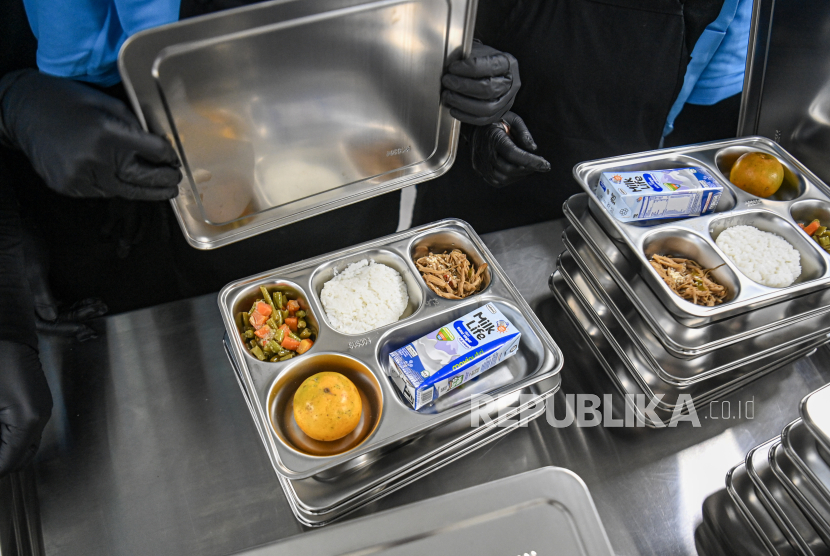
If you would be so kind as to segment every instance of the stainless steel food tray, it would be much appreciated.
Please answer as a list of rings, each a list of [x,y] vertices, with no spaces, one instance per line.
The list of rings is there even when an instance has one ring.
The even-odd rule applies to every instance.
[[[693,358],[677,358],[660,343],[627,297],[608,274],[576,231],[571,226],[563,232],[563,241],[568,251],[568,256],[563,254],[561,261],[571,275],[578,270],[583,279],[590,285],[592,291],[612,313],[644,359],[658,376],[665,381],[680,386],[691,384],[727,372],[774,354],[784,348],[802,344],[830,333],[830,313],[794,324],[782,330],[760,335]]]
[[[137,33],[125,41],[119,56],[119,67],[125,87],[144,128],[172,139],[182,161],[185,177],[172,204],[187,241],[196,248],[211,249],[444,174],[454,162],[460,125],[440,102],[441,77],[445,67],[470,49],[477,0],[285,0],[262,3],[183,21]]]
[[[651,287],[669,311],[681,318],[692,318],[703,324],[726,318],[827,287],[830,282],[830,256],[797,227],[796,221],[820,217],[830,221],[830,188],[776,143],[763,137],[744,137],[736,139],[641,153],[581,163],[574,167],[574,176],[589,196],[591,209],[598,221],[610,236],[618,241],[626,256],[639,267],[640,274]],[[709,215],[654,224],[644,223],[620,223],[602,207],[594,192],[602,171],[632,171],[702,166],[723,184],[724,191],[716,212]],[[751,225],[763,231],[775,233],[787,240],[801,255],[802,273],[792,286],[781,288],[767,287],[750,279],[716,246],[715,241],[723,230],[734,225]],[[729,288],[731,299],[718,306],[704,307],[685,301],[670,290],[648,262],[652,254],[667,254],[691,258],[708,268],[720,267],[711,274]],[[755,197],[730,184],[726,176],[739,155],[751,151],[771,152],[785,167],[788,181],[792,182],[792,190],[782,188],[778,200]]]
[[[713,376],[704,381],[699,381],[680,386],[666,382],[657,375],[626,333],[577,269],[570,269],[561,263],[569,257],[569,253],[565,252],[561,255],[557,269],[565,280],[585,312],[603,334],[611,347],[629,368],[631,375],[650,399],[659,398],[658,406],[672,411],[677,404],[680,394],[687,394],[696,404],[703,403],[715,393],[721,394],[725,391],[731,391],[747,382],[747,378],[756,378],[781,366],[780,360],[790,360],[792,354],[809,352],[828,341],[827,336],[811,340],[799,345],[781,349],[769,355],[764,359],[745,364],[739,369]],[[573,275],[568,273],[572,270],[577,270]]]
[[[546,467],[489,483],[404,506],[273,544],[246,551],[245,556],[262,556],[276,554],[303,554],[328,555],[385,553],[391,555],[454,554],[540,554],[611,556],[613,551],[586,486],[573,472],[561,468]]]
[[[820,536],[772,471],[770,465],[770,459],[774,450],[780,443],[780,436],[750,450],[746,456],[745,463],[747,473],[753,483],[762,503],[790,543],[798,549],[800,553],[810,555],[828,554],[828,550]]]
[[[588,198],[586,194],[579,194],[571,197],[564,205],[563,209],[567,218],[608,274],[612,276],[618,287],[622,290],[658,340],[673,355],[687,358],[699,356],[748,339],[775,331],[782,332],[792,325],[806,321],[819,322],[818,317],[830,318],[830,289],[812,293],[719,321],[692,327],[682,323],[666,309],[649,286],[641,278],[635,266],[622,255],[617,242],[612,241],[595,220],[588,208]]]
[[[818,442],[820,442],[826,451],[830,453],[830,384],[829,384],[807,395],[802,401],[799,408],[800,414],[804,423]]]
[[[357,460],[353,466],[334,476],[314,477],[294,481],[283,478],[277,471],[281,486],[297,519],[307,526],[322,526],[340,518],[497,439],[541,416],[545,410],[545,400],[557,392],[561,383],[561,376],[557,374],[548,380],[491,404],[483,404],[480,409],[488,414],[489,422],[472,429],[468,416],[461,416],[434,429],[412,442],[385,453],[368,454]],[[256,417],[256,411],[229,346],[230,342],[226,334],[224,343],[225,349],[261,439],[276,473],[278,456],[270,452],[267,437]],[[533,389],[542,385],[547,389],[543,393]]]
[[[794,556],[798,553],[788,541],[776,523],[769,514],[761,502],[751,480],[747,475],[745,463],[741,462],[727,473],[726,480],[726,487],[728,493],[770,554],[784,556]]]
[[[783,445],[779,442],[777,446],[771,451],[770,466],[773,472],[827,545],[830,545],[830,500],[825,499],[812,483],[796,466],[788,456]]]
[[[661,401],[654,409],[660,423],[653,421],[632,403],[632,396],[643,395],[647,403],[654,399],[655,395],[650,388],[644,388],[641,372],[659,384],[659,378],[650,376],[647,370],[641,370],[626,357],[622,357],[611,345],[605,332],[595,320],[596,316],[584,304],[574,292],[560,272],[555,271],[550,278],[550,288],[576,330],[621,394],[628,409],[650,428],[659,428],[669,424],[687,413],[687,407],[682,407],[679,413],[675,413],[676,404],[680,391],[668,384],[660,391]],[[695,398],[695,392],[689,392],[696,406],[704,405],[711,400],[729,393],[760,377],[811,353],[817,348],[814,343],[795,350],[788,350],[787,354],[769,361],[754,374],[714,387],[709,391],[698,392],[699,397]],[[663,400],[675,401],[674,405]]]
[[[244,381],[257,403],[257,414],[268,435],[269,447],[279,455],[278,470],[286,478],[299,479],[316,475],[370,452],[392,446],[470,411],[472,397],[485,393],[496,399],[512,394],[557,374],[562,366],[561,352],[530,308],[472,228],[461,220],[444,220],[228,284],[220,293],[218,301],[234,355],[239,362]],[[381,386],[383,409],[378,426],[366,441],[346,453],[325,457],[306,455],[289,448],[279,440],[270,423],[268,401],[269,391],[278,376],[288,373],[313,353],[343,353],[367,366]],[[488,302],[494,303],[523,334],[518,353],[478,378],[444,396],[423,410],[415,411],[406,403],[388,378],[390,352]],[[401,273],[409,293],[409,306],[400,321],[360,335],[343,335],[328,325],[319,297],[323,284],[346,266],[361,259],[371,259],[394,268]],[[255,298],[260,286],[285,286],[304,297],[319,326],[318,340],[307,354],[282,363],[261,362],[249,354],[236,329],[236,314]],[[414,254],[428,247],[442,250],[451,247],[462,248],[474,262],[488,262],[488,286],[481,292],[462,301],[442,299],[426,287],[412,261]]]
[[[725,556],[769,554],[768,551],[734,502],[725,488],[712,494],[705,499],[703,505],[703,518],[702,525],[708,526],[712,539],[718,545],[713,548],[722,550],[714,553]],[[705,551],[707,555],[711,552]]]
[[[812,436],[802,420],[798,419],[784,428],[781,436],[783,445],[788,456],[800,471],[811,481],[814,486],[826,499],[830,500],[830,466],[823,458],[818,450],[815,438]]]

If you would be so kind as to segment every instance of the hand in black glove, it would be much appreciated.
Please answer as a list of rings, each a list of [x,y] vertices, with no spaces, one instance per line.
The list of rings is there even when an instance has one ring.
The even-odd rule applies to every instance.
[[[528,175],[538,172],[547,172],[551,170],[550,162],[527,151],[535,151],[537,147],[523,120],[517,115],[508,111],[501,122],[475,128],[472,141],[472,166],[483,177],[486,182],[496,187],[506,186]]]
[[[49,76],[33,70],[22,70],[7,74],[0,81],[0,144],[20,148],[49,187],[60,193],[75,197],[118,197],[141,200],[162,200],[176,197],[181,176],[177,155],[167,140],[144,131],[134,115],[122,102],[86,85],[66,79]]]
[[[517,59],[510,54],[501,52],[478,42],[474,42],[470,57],[451,63],[446,74],[442,78],[442,83],[445,89],[442,93],[442,99],[445,105],[449,106],[451,115],[462,122],[481,126],[499,121],[512,107],[515,97],[521,85]]]
[[[51,414],[52,406],[52,397],[40,364],[37,351],[29,346],[11,341],[0,341],[0,477],[24,467],[32,460],[39,446],[42,432]]]

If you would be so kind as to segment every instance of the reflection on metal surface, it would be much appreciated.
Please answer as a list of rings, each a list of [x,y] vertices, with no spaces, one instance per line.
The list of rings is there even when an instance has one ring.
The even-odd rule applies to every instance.
[[[136,34],[123,46],[119,64],[127,86],[151,130],[167,134],[176,141],[188,184],[173,204],[190,244],[209,249],[439,175],[448,169],[455,156],[458,124],[440,104],[441,76],[446,63],[458,57],[471,40],[471,17],[475,9],[475,0],[317,0],[304,3],[294,0],[234,10]]]

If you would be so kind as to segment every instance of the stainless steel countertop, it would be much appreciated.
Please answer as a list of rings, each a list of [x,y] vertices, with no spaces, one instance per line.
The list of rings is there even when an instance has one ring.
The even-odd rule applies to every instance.
[[[267,458],[222,347],[223,328],[214,294],[102,319],[95,324],[101,338],[81,345],[57,338],[41,339],[41,354],[56,403],[36,464],[36,478],[45,546],[47,555],[224,555],[304,532],[294,519]],[[751,448],[777,434],[798,415],[798,403],[804,395],[830,381],[827,347],[816,354],[782,369],[723,399],[730,404],[732,419],[710,419],[709,407],[698,409],[702,427],[661,430],[606,428],[553,428],[543,418],[354,514],[363,515],[549,465],[571,468],[588,484],[616,554],[695,555],[693,535],[705,496],[723,487],[725,474]],[[598,365],[574,341],[567,322],[548,290],[547,280],[562,249],[563,220],[484,235],[485,242],[565,352],[562,389],[554,398],[561,415],[566,393],[617,393]],[[754,419],[737,418],[738,404],[754,400]],[[727,404],[712,406],[712,417],[724,417]]]

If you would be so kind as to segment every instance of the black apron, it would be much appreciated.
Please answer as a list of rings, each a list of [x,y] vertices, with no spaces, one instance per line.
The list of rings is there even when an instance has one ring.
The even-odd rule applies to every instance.
[[[471,168],[469,138],[473,129],[466,125],[457,160],[452,170],[440,178],[418,186],[415,220],[416,224],[454,216],[468,221],[480,233],[518,226],[560,217],[562,202],[581,190],[572,177],[572,168],[577,162],[658,148],[665,120],[682,84],[691,49],[704,27],[716,17],[723,0],[688,0],[685,7],[680,0],[514,0],[511,4],[481,1],[476,33],[486,43],[518,58],[522,85],[512,110],[524,119],[539,148],[537,153],[551,162],[551,172],[532,175],[513,185],[498,189],[486,184]]]

